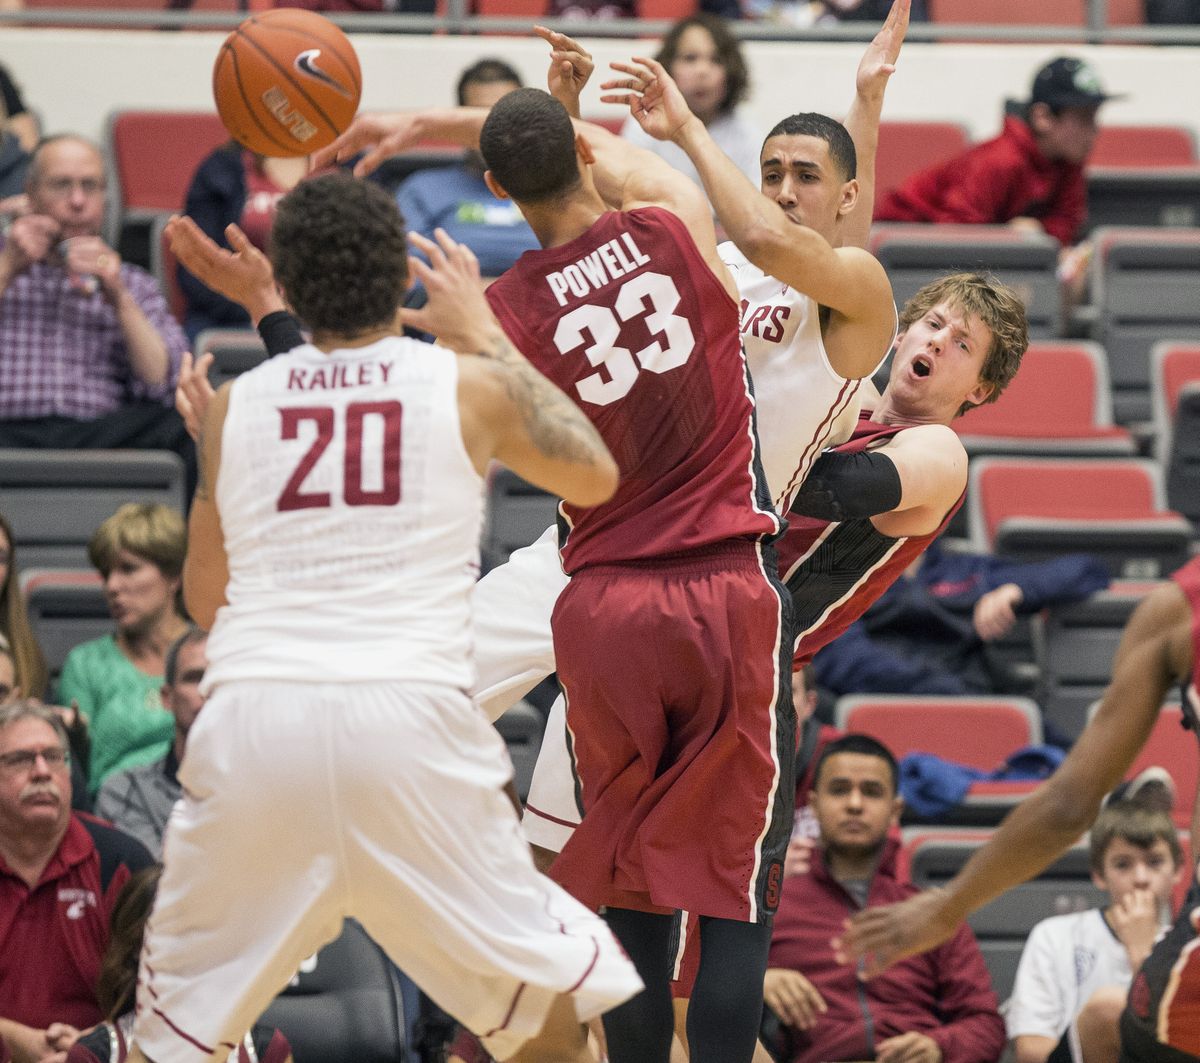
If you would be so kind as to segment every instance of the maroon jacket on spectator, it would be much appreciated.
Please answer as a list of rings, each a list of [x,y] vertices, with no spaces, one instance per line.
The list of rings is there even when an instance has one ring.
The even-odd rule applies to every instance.
[[[1086,191],[1083,166],[1047,159],[1038,148],[1032,130],[1022,118],[1009,115],[999,136],[972,148],[957,157],[917,173],[885,196],[875,209],[874,220],[934,223],[1002,224],[1020,216],[1039,220],[1047,233],[1064,245],[1075,242],[1086,216]]]
[[[143,846],[133,838],[94,819],[73,814],[58,849],[32,891],[0,857],[0,1016],[43,1030],[54,1022],[65,1022],[84,1030],[103,1019],[95,997],[101,960],[109,939],[109,916],[116,897],[132,873],[154,862]]]
[[[868,981],[860,982],[853,968],[835,960],[830,943],[844,928],[844,921],[859,908],[849,893],[832,877],[818,849],[810,873],[786,878],[773,932],[768,966],[799,970],[821,994],[828,1008],[811,1031],[791,1030],[791,1063],[873,1059],[879,1042],[909,1032],[921,1032],[934,1040],[942,1051],[943,1063],[978,1063],[998,1058],[1005,1044],[1005,1030],[983,958],[971,931],[963,925],[945,944],[925,954],[903,960]],[[868,907],[889,905],[918,891],[895,878],[896,839],[889,839],[868,891]]]

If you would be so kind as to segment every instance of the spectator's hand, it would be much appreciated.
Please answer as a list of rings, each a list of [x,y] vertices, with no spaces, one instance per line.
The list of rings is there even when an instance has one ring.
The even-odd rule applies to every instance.
[[[899,903],[862,910],[848,920],[842,936],[834,941],[835,952],[840,962],[859,965],[862,976],[871,977],[903,958],[927,951],[948,939],[955,931],[958,923],[943,910],[946,895],[944,888],[936,887],[921,892]]]
[[[0,199],[0,215],[16,218],[33,212],[31,202],[26,193],[18,193]]]
[[[65,1053],[81,1036],[82,1031],[68,1024],[59,1022],[50,1024],[46,1031],[46,1037],[48,1042],[56,1051]]]
[[[401,309],[401,319],[405,325],[434,335],[442,345],[463,354],[482,354],[487,346],[489,337],[499,327],[484,296],[477,259],[468,246],[456,242],[440,227],[435,232],[436,242],[415,233],[409,233],[409,242],[428,257],[428,264],[415,257],[409,257],[410,270],[423,284],[429,298],[421,309]]]
[[[269,313],[284,309],[284,303],[276,287],[273,271],[267,256],[254,246],[239,227],[233,224],[226,227],[225,234],[232,251],[222,248],[206,235],[189,216],[173,216],[168,222],[165,230],[172,252],[187,269],[209,288],[244,307],[255,324]]]
[[[814,838],[803,836],[791,838],[786,851],[784,865],[784,876],[789,877],[808,873],[811,867],[812,855],[816,843]]]
[[[1159,931],[1158,905],[1153,893],[1147,889],[1135,889],[1111,905],[1108,914],[1114,933],[1124,946],[1129,955],[1132,969],[1137,971],[1151,951]]]
[[[74,286],[85,291],[93,290],[97,281],[109,296],[116,295],[121,290],[120,271],[122,261],[120,255],[106,244],[99,236],[79,236],[63,241],[60,246],[65,266]]]
[[[575,118],[581,117],[579,97],[594,71],[594,62],[591,55],[578,43],[564,34],[539,26],[534,26],[535,33],[552,46],[552,52],[547,78],[549,92],[565,106],[569,114]]]
[[[876,1047],[876,1063],[941,1063],[942,1051],[933,1039],[924,1034],[916,1032],[910,1032],[881,1041]]]
[[[610,68],[629,76],[604,82],[600,87],[609,93],[601,97],[603,102],[628,105],[633,116],[646,133],[660,140],[673,140],[689,122],[696,119],[675,82],[660,63],[650,58],[635,57],[629,62],[612,62]]]
[[[363,115],[355,119],[345,132],[327,146],[314,153],[310,160],[311,170],[317,170],[345,162],[361,152],[366,152],[354,167],[354,175],[361,178],[372,172],[388,158],[416,144],[423,137],[423,125],[420,115],[416,113],[398,112],[384,115]]]
[[[1041,222],[1034,218],[1021,216],[1012,219],[1007,223],[1009,227],[1020,232],[1041,233],[1045,231]]]
[[[796,970],[784,968],[768,968],[765,973],[763,994],[764,1002],[788,1025],[801,1030],[808,1030],[814,1027],[822,1014],[827,1011],[827,1007],[819,992],[806,977]]]
[[[894,0],[886,20],[863,54],[856,74],[856,92],[861,98],[878,100],[882,99],[889,79],[896,69],[896,63],[909,23],[911,0]]]
[[[56,245],[60,229],[58,223],[48,216],[39,214],[26,214],[15,219],[9,230],[3,251],[3,255],[13,273],[22,272],[35,262],[40,262],[46,259]]]
[[[201,425],[210,402],[215,394],[208,377],[209,370],[213,362],[213,355],[209,353],[194,361],[191,352],[183,352],[179,376],[175,394],[175,407],[183,420],[188,434],[194,441],[198,440]]]
[[[976,603],[973,614],[973,626],[980,639],[986,642],[1000,638],[1012,628],[1017,618],[1015,609],[1023,602],[1023,593],[1020,587],[1013,583],[1007,583],[983,595]]]
[[[54,1048],[47,1039],[45,1031],[15,1023],[10,1023],[6,1031],[6,1040],[12,1055],[13,1063],[38,1063],[53,1052]]]

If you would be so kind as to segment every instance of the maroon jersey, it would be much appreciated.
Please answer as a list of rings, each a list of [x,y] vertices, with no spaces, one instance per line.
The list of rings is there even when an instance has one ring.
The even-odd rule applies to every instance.
[[[560,540],[564,567],[569,573],[591,564],[647,559],[698,549],[732,538],[772,536],[780,530],[760,468],[749,378],[738,334],[738,306],[706,264],[682,222],[666,209],[646,208],[605,214],[578,238],[558,247],[527,252],[486,293],[506,333],[538,369],[569,395],[592,421],[617,461],[622,479],[612,500],[590,509],[561,505]]]
[[[963,502],[965,491],[933,532],[926,535],[895,538],[880,533],[869,518],[831,522],[789,513],[787,531],[777,545],[780,576],[793,596],[796,624],[794,669],[807,664],[817,652],[841,634],[873,604],[942,531]],[[850,439],[833,450],[839,453],[859,452],[890,439],[906,426],[878,424],[862,414]]]
[[[1192,637],[1193,671],[1184,684],[1182,700],[1185,714],[1194,721],[1200,718],[1200,557],[1196,557],[1172,574],[1172,578],[1184,593],[1192,610]]]

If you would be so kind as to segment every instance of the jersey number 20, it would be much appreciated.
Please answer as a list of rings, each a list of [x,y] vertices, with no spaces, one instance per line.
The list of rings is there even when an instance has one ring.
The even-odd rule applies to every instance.
[[[400,459],[402,406],[397,400],[374,402],[357,402],[346,405],[342,495],[348,506],[395,505],[400,499]],[[335,433],[337,412],[332,406],[281,407],[281,436],[284,441],[298,438],[300,422],[313,421],[316,427],[316,436],[284,487],[277,501],[278,511],[331,507],[331,492],[301,491],[303,484],[332,441]],[[382,484],[377,490],[367,490],[362,483],[362,455],[364,439],[364,422],[368,416],[379,416],[382,421]]]
[[[674,281],[664,273],[646,272],[637,275],[620,287],[613,309],[595,304],[585,304],[568,313],[559,322],[553,339],[560,354],[568,354],[584,342],[583,333],[585,329],[590,333],[592,343],[583,351],[590,364],[607,369],[608,380],[598,371],[576,382],[579,398],[596,405],[607,405],[622,398],[631,390],[640,368],[660,374],[683,365],[694,350],[694,337],[689,320],[673,313],[681,299]],[[633,355],[628,348],[617,345],[622,324],[646,313],[646,325],[652,335],[663,334],[666,346],[656,339]],[[649,311],[643,301],[649,298]]]

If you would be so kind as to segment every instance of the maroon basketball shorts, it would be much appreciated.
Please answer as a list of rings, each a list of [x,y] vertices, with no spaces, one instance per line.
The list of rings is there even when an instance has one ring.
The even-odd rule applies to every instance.
[[[741,540],[653,562],[588,567],[575,574],[558,600],[553,616],[555,655],[567,705],[567,727],[583,819],[554,865],[553,875],[583,902],[656,912],[682,908],[699,914],[750,922],[767,922],[777,905],[794,801],[795,720],[790,691],[791,598],[777,579],[771,548]]]

